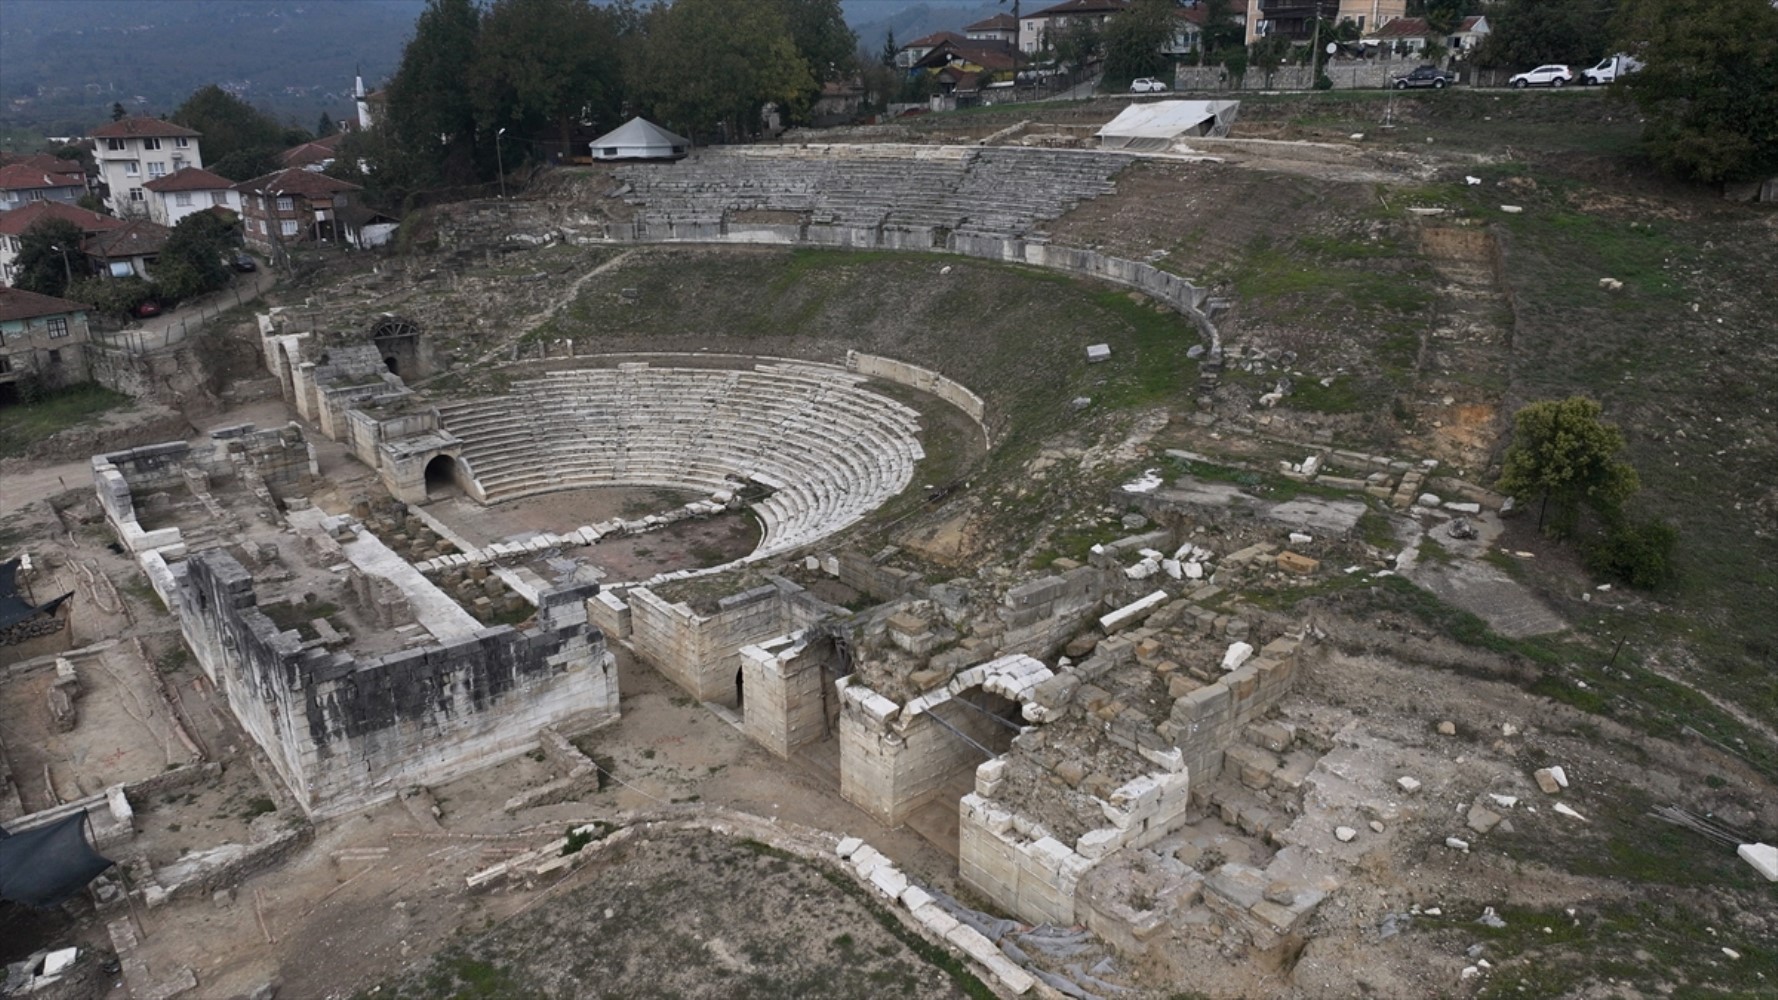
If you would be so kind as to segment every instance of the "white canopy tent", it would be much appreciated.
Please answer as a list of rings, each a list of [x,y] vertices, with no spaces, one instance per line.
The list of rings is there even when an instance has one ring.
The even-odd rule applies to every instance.
[[[1162,151],[1179,138],[1190,136],[1226,137],[1235,120],[1239,105],[1239,101],[1167,100],[1132,104],[1098,132],[1102,147],[1138,151]]]
[[[590,143],[593,160],[674,159],[685,157],[691,142],[640,117],[636,117]]]

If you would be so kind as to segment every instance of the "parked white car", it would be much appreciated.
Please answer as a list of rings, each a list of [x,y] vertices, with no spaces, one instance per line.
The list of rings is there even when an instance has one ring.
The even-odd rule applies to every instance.
[[[1145,77],[1133,80],[1130,86],[1130,93],[1151,93],[1166,92],[1169,88],[1166,83],[1158,79]]]
[[[1558,88],[1574,82],[1575,76],[1568,66],[1560,64],[1547,64],[1526,72],[1514,75],[1508,80],[1511,86],[1521,89],[1531,86],[1547,86]]]

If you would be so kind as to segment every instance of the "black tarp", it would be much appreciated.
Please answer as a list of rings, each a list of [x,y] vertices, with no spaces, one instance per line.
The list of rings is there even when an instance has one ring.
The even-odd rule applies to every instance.
[[[84,810],[51,824],[12,835],[0,827],[0,899],[41,908],[51,907],[74,895],[114,863],[94,850],[87,838],[88,815]]]
[[[41,614],[54,614],[59,605],[73,595],[65,594],[43,605],[35,606],[18,593],[16,578],[16,573],[21,561],[17,557],[0,563],[0,630]]]

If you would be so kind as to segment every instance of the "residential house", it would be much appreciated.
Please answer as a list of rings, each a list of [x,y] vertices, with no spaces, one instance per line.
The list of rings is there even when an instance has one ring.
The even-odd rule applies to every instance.
[[[829,81],[823,84],[821,94],[811,109],[810,118],[815,125],[822,126],[844,123],[857,117],[865,99],[865,89],[858,77],[846,80]]]
[[[1064,2],[1021,16],[1019,23],[1018,49],[1028,55],[1036,54],[1071,24],[1084,21],[1102,27],[1108,19],[1128,9],[1130,5],[1129,0],[1064,0]]]
[[[1163,47],[1163,52],[1171,56],[1182,56],[1198,50],[1202,45],[1203,33],[1209,22],[1210,10],[1203,0],[1186,0],[1172,10],[1174,21],[1174,34]],[[1229,23],[1240,26],[1245,20],[1239,7],[1230,7]]]
[[[80,248],[92,264],[97,273],[119,278],[133,276],[152,280],[151,269],[172,233],[169,229],[146,219],[132,218],[125,221],[118,227],[89,235],[82,242]]]
[[[1337,22],[1352,22],[1361,34],[1370,32],[1393,20],[1406,16],[1407,0],[1341,0],[1337,17]]]
[[[165,177],[149,181],[142,186],[148,195],[149,218],[159,225],[171,228],[188,215],[207,210],[223,209],[238,215],[240,211],[240,198],[233,181],[198,167],[187,167]]]
[[[342,131],[334,133],[299,145],[286,150],[280,154],[280,163],[286,167],[296,167],[317,172],[323,171],[334,162],[338,155],[337,148],[346,136]]]
[[[287,168],[236,185],[241,201],[245,241],[259,249],[268,251],[294,243],[335,242],[356,243],[356,232],[339,211],[351,204],[351,193],[362,189],[358,185],[300,168]]]
[[[1366,35],[1364,41],[1377,45],[1384,53],[1399,52],[1411,55],[1422,52],[1431,36],[1425,19],[1417,17],[1400,17],[1391,20]],[[1490,32],[1485,16],[1468,16],[1463,18],[1456,30],[1441,40],[1451,56],[1460,58],[1472,52]]]
[[[44,220],[59,219],[72,223],[82,231],[83,238],[119,228],[125,224],[120,220],[61,202],[39,201],[0,215],[0,285],[11,286],[15,271],[15,262],[23,246],[24,235],[31,227]],[[78,251],[80,247],[67,247],[70,253]]]
[[[968,41],[997,43],[1009,47],[1016,43],[1018,34],[1018,21],[1011,14],[1001,13],[969,25],[963,29]]]
[[[936,47],[947,42],[968,42],[967,38],[954,32],[942,31],[921,37],[905,44],[896,51],[895,64],[898,68],[910,71]]]
[[[18,380],[33,373],[49,388],[87,381],[90,376],[86,353],[89,336],[88,305],[19,289],[0,287],[0,403],[15,403],[19,398]]]
[[[1282,37],[1297,42],[1309,42],[1313,37],[1317,19],[1336,22],[1347,0],[1247,0],[1246,24],[1248,45],[1263,37]]]
[[[173,174],[186,167],[202,167],[198,132],[163,120],[147,117],[132,117],[109,123],[92,131],[100,178],[107,190],[106,205],[117,216],[149,216],[147,182]]]
[[[80,162],[62,159],[46,154],[36,154],[26,157],[10,157],[0,165],[0,213],[40,201],[51,201],[74,204],[87,192],[86,176]]]

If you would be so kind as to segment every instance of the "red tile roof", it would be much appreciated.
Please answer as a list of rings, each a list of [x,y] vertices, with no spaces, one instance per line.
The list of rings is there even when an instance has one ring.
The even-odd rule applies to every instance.
[[[143,116],[127,118],[106,124],[92,130],[89,134],[94,138],[184,137],[201,137],[200,132],[164,120]]]
[[[964,40],[959,42],[948,42],[937,46],[917,63],[916,67],[933,68],[946,66],[955,58],[991,71],[1014,69],[1016,62],[1012,49],[1004,43],[990,41]]]
[[[965,31],[1011,31],[1017,29],[1017,21],[1010,14],[1000,13],[981,21],[966,26]]]
[[[1127,10],[1130,5],[1128,0],[1065,0],[1063,2],[1035,12],[1023,15],[1023,19],[1063,17],[1093,15],[1109,15]]]
[[[11,235],[23,235],[33,224],[45,219],[61,219],[74,223],[84,233],[94,233],[120,228],[123,224],[120,220],[61,202],[40,201],[0,214],[0,234]]]
[[[103,259],[129,258],[134,256],[158,254],[162,250],[171,231],[167,228],[146,220],[135,219],[125,223],[117,228],[90,236],[82,242],[81,250],[89,255]]]
[[[0,190],[19,190],[64,187],[85,187],[85,176],[78,164],[74,164],[72,171],[51,172],[31,164],[18,163],[0,166]],[[69,161],[60,161],[65,165]]]
[[[1386,22],[1371,33],[1369,37],[1378,38],[1427,38],[1431,33],[1424,18],[1416,17],[1399,17]],[[1466,16],[1452,34],[1459,34],[1472,31],[1483,18],[1479,16]]]
[[[234,185],[236,190],[263,195],[296,195],[311,198],[324,196],[328,197],[341,192],[361,190],[360,186],[319,173],[298,168],[288,168]]]
[[[146,182],[143,186],[146,190],[164,193],[209,190],[224,190],[234,188],[235,182],[203,169],[194,167],[186,167],[167,175]]]
[[[904,50],[915,48],[925,48],[930,49],[946,42],[965,42],[969,40],[964,36],[950,31],[940,31],[922,37],[906,43],[900,47]]]
[[[22,320],[43,316],[53,316],[87,311],[91,307],[85,304],[11,287],[0,286],[0,321]]]
[[[287,166],[300,167],[328,161],[337,157],[337,148],[345,134],[337,133],[293,147],[280,154],[280,161]]]

